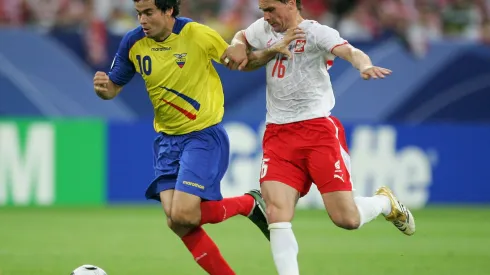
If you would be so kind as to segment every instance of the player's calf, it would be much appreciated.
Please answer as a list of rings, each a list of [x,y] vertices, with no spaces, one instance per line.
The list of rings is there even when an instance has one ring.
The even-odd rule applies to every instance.
[[[336,191],[322,194],[323,201],[326,209],[333,223],[339,227],[349,230],[353,230],[359,228],[361,224],[361,220],[359,212],[352,195],[352,191]]]
[[[359,213],[357,211],[351,214],[354,216],[350,216],[345,214],[329,214],[330,217],[333,223],[337,226],[344,229],[351,230],[357,229],[361,226],[360,225]]]

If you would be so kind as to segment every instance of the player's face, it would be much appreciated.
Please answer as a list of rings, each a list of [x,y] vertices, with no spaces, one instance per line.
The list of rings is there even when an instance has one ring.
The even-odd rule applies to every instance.
[[[287,0],[286,4],[276,0],[259,0],[259,7],[264,13],[264,19],[271,25],[275,32],[283,32],[287,30],[292,22],[295,22],[294,17],[296,13],[296,4],[294,0]]]
[[[142,0],[135,3],[135,8],[137,12],[140,25],[141,25],[146,36],[150,38],[155,40],[160,41],[166,38],[171,32],[171,15],[174,9],[170,9],[164,12],[163,12],[156,7],[154,0]]]

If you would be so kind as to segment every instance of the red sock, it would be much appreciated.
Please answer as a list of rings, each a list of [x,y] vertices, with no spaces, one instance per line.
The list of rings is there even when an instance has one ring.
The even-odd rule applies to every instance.
[[[255,202],[253,197],[249,195],[244,195],[238,197],[226,198],[220,201],[207,201],[201,203],[201,225],[206,224],[210,224],[219,223],[231,217],[235,216],[239,214],[245,216],[249,215],[252,210],[254,206]]]
[[[188,249],[192,254],[197,263],[209,274],[214,275],[235,275],[235,273],[224,259],[215,243],[213,241],[202,228],[203,227],[198,227],[192,231],[182,238],[182,240]]]

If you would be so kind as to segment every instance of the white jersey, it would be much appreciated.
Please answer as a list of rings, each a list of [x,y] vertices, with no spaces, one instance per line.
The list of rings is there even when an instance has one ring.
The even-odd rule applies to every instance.
[[[312,20],[305,20],[298,25],[306,33],[305,39],[292,41],[289,48],[294,56],[290,59],[279,54],[267,64],[266,70],[267,74],[267,92],[266,96],[267,108],[266,123],[282,124],[329,116],[335,104],[335,100],[329,74],[327,70],[326,61],[330,65],[335,56],[330,52],[337,46],[348,42],[341,38],[338,31]],[[257,50],[268,48],[283,38],[284,33],[276,33],[262,17],[245,30],[245,35],[248,43]]]

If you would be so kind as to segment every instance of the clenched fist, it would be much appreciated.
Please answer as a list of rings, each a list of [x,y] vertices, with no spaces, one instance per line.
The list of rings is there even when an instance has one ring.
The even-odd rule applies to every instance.
[[[110,80],[109,79],[108,75],[104,72],[97,71],[95,75],[93,80],[94,84],[94,89],[97,93],[98,94],[106,94],[108,91],[108,85]]]
[[[122,87],[117,85],[110,80],[108,75],[104,72],[97,71],[94,77],[94,89],[98,96],[103,99],[108,100],[114,98],[121,91]]]

